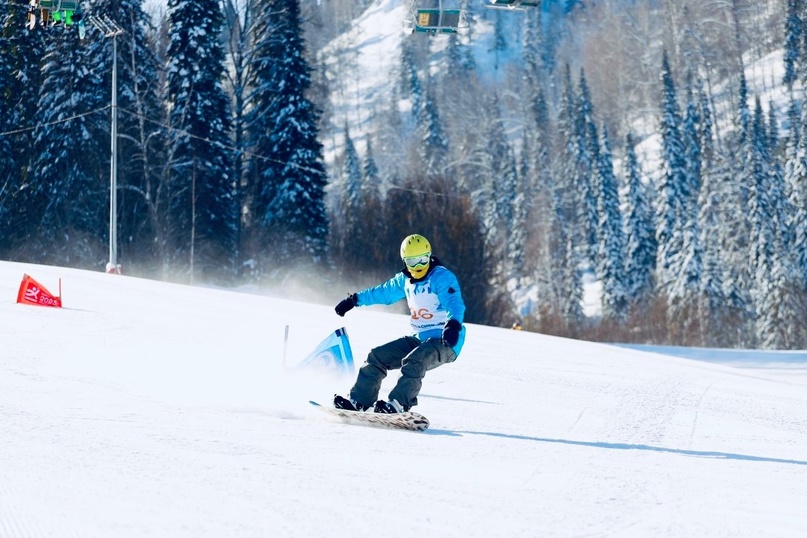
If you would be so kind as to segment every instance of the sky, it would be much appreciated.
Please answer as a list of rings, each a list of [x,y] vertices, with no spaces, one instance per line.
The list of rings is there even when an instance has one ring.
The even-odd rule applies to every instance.
[[[807,353],[735,352],[672,348],[630,348],[468,324],[466,345],[457,362],[428,372],[416,411],[430,418],[431,428],[422,434],[341,424],[308,404],[311,399],[327,403],[335,392],[345,393],[354,379],[297,367],[331,331],[345,326],[358,363],[375,346],[408,333],[408,319],[389,307],[356,308],[340,319],[332,307],[348,290],[336,289],[319,304],[250,293],[193,287],[72,269],[0,262],[0,537],[310,537],[681,536],[806,536],[807,524]],[[26,273],[56,294],[61,283],[63,309],[16,304],[17,290]],[[380,396],[385,397],[398,375],[391,371]]]

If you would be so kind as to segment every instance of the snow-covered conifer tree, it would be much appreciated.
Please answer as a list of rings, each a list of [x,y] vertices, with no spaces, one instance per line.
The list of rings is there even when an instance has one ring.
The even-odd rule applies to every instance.
[[[726,153],[721,156],[716,172],[720,180],[721,250],[721,259],[723,267],[723,294],[725,298],[724,311],[731,312],[732,322],[736,327],[738,338],[733,344],[753,345],[753,306],[750,293],[753,283],[752,270],[748,262],[749,242],[749,216],[748,196],[749,174],[747,170],[748,140],[748,118],[747,91],[742,73],[740,77],[740,94],[746,96],[738,102],[737,113],[734,119],[736,133],[726,145]]]
[[[529,280],[526,273],[526,256],[527,238],[532,227],[530,219],[530,206],[535,203],[535,197],[532,170],[530,163],[530,156],[521,152],[518,165],[514,168],[516,179],[515,189],[516,193],[513,201],[512,214],[512,222],[507,253],[511,279],[516,283],[516,287],[523,287]],[[531,144],[525,139],[522,144],[522,150]]]
[[[680,253],[673,261],[670,273],[672,280],[667,292],[670,311],[669,319],[677,321],[670,327],[676,340],[692,344],[699,343],[702,335],[696,332],[700,321],[697,310],[701,288],[702,264],[703,252],[700,242],[701,238],[698,227],[698,210],[697,205],[702,173],[700,124],[701,120],[699,105],[696,101],[690,88],[688,88],[686,112],[684,117],[681,131],[684,153],[680,203],[677,208],[676,235],[680,236]]]
[[[794,258],[798,271],[807,278],[807,128],[804,123],[807,119],[807,107],[801,106],[802,122],[792,122],[786,152],[786,158],[784,176],[790,211],[788,217],[789,243],[787,248],[794,254]]]
[[[401,96],[411,100],[411,113],[416,119],[423,105],[423,89],[419,77],[415,57],[414,44],[409,40],[403,40],[401,47],[400,82]]]
[[[42,196],[44,212],[39,216],[40,252],[39,261],[83,267],[98,267],[106,258],[108,240],[109,184],[97,178],[109,178],[109,116],[100,112],[108,107],[109,95],[104,84],[103,71],[93,68],[89,48],[78,46],[78,36],[72,32],[55,32],[48,35],[48,43],[42,66],[42,77],[34,137],[34,145],[37,154],[31,165],[36,178],[31,187],[38,198]]]
[[[230,119],[228,100],[222,86],[224,68],[224,52],[221,40],[223,14],[216,0],[168,0],[169,31],[167,85],[171,125],[174,130],[169,145],[172,158],[171,167],[172,212],[176,228],[172,231],[175,261],[188,264],[191,280],[201,275],[218,278],[223,267],[231,279],[237,252],[238,210],[235,187],[231,178]]]
[[[433,89],[430,85],[426,93],[423,105],[418,116],[420,139],[419,152],[420,162],[418,168],[420,172],[432,177],[436,175],[445,173],[447,155],[449,150],[448,141],[445,135]]]
[[[345,127],[345,145],[342,178],[344,185],[344,211],[355,212],[359,210],[361,201],[362,177],[361,163],[352,138],[351,138],[347,125]]]
[[[384,230],[386,218],[383,195],[384,181],[376,161],[372,142],[368,137],[362,168],[363,216],[365,229],[367,230],[367,236],[365,258],[370,271],[379,272],[384,266],[385,261],[389,259],[389,251],[386,244],[377,240],[379,230]]]
[[[542,72],[541,51],[540,49],[542,41],[540,17],[532,11],[526,14],[526,19],[524,31],[524,38],[523,51],[525,84],[527,91],[533,94],[533,100],[536,93],[543,93],[541,89],[542,83]]]
[[[579,232],[576,192],[574,181],[577,174],[576,169],[577,165],[576,152],[577,143],[576,118],[576,97],[569,66],[567,63],[564,73],[560,102],[558,108],[556,127],[560,146],[556,166],[557,173],[555,178],[556,186],[559,192],[563,194],[560,199],[560,208],[575,235]],[[575,245],[580,241],[574,239]]]
[[[807,139],[807,128],[804,124],[807,119],[807,108],[800,104],[791,96],[788,114],[790,124],[784,150],[783,179],[785,196],[784,215],[785,228],[787,232],[784,240],[785,248],[791,255],[794,272],[798,277],[794,283],[793,295],[802,297],[803,311],[802,319],[807,318],[807,302],[803,299],[807,297]],[[795,331],[797,341],[804,342],[807,337],[807,327],[803,324],[799,324]]]
[[[15,62],[12,39],[5,34],[13,34],[6,28],[2,29],[6,31],[0,32],[0,51],[2,55],[0,59],[0,103],[0,131],[0,170],[6,178],[10,172],[9,160],[12,147],[11,136],[6,133],[11,131],[11,127],[13,102],[10,101],[11,92],[14,88]],[[15,17],[16,11],[13,6],[5,2],[0,8],[0,19],[5,27],[11,24],[17,23],[17,34],[22,33],[22,13]],[[0,219],[2,219],[4,197],[0,197]]]
[[[619,205],[618,181],[614,173],[612,157],[607,129],[603,126],[601,149],[598,156],[597,167],[597,174],[599,178],[598,209],[599,220],[598,225],[598,239],[599,251],[597,269],[597,274],[602,283],[602,311],[604,317],[624,322],[627,314],[625,263],[625,249],[622,216]]]
[[[642,178],[642,174],[636,154],[632,133],[627,133],[625,147],[624,174],[627,187],[625,221],[626,259],[625,263],[626,283],[626,293],[629,304],[639,304],[646,301],[654,290],[654,275],[657,246],[652,211],[647,190]]]
[[[29,32],[25,27],[25,10],[10,2],[5,2],[0,8],[0,21],[2,28],[0,35],[0,133],[5,133],[0,138],[0,182],[0,258],[9,259],[10,252],[15,251],[18,256],[27,256],[27,251],[41,251],[38,245],[30,244],[33,230],[38,229],[38,218],[43,210],[44,198],[34,199],[34,184],[38,178],[29,164],[34,157],[31,131],[21,128],[35,123],[40,80],[40,62],[43,52],[43,32]]]
[[[784,75],[783,82],[790,87],[798,78],[798,70],[801,65],[801,53],[804,16],[802,4],[803,0],[787,0],[787,6],[785,22],[784,55]]]
[[[564,73],[561,100],[558,112],[557,129],[560,147],[558,160],[552,168],[554,172],[550,186],[557,213],[553,216],[557,233],[554,239],[557,249],[554,253],[561,273],[558,296],[560,313],[567,327],[575,327],[584,317],[581,303],[583,295],[583,285],[579,266],[584,263],[591,264],[588,248],[583,217],[586,213],[582,208],[583,197],[578,187],[578,180],[590,182],[593,164],[590,160],[581,160],[587,156],[585,131],[579,119],[578,108],[578,98],[572,80],[570,68],[567,63]]]
[[[721,228],[721,196],[718,171],[716,165],[711,112],[707,96],[699,83],[697,88],[700,122],[697,128],[701,159],[701,184],[698,199],[698,209],[697,223],[700,236],[698,241],[702,254],[698,314],[702,346],[729,345],[725,321],[727,317],[724,304],[723,275],[724,268],[721,256],[721,236],[724,232]]]
[[[784,192],[780,174],[776,173],[769,145],[770,137],[767,130],[761,104],[757,96],[749,139],[746,169],[749,174],[749,217],[751,228],[751,264],[754,280],[752,291],[755,309],[755,324],[757,341],[761,347],[777,349],[786,347],[789,339],[787,330],[794,323],[794,312],[787,296],[787,291],[792,275],[788,260],[789,253],[784,250],[782,242],[784,231],[781,222]]]
[[[473,59],[473,47],[468,44],[468,39],[461,40],[458,34],[450,34],[448,38],[448,44],[446,48],[446,80],[457,81],[467,80],[468,76],[475,71],[475,66],[469,58]]]
[[[579,272],[580,261],[578,252],[570,238],[564,251],[565,257],[562,264],[565,273],[562,281],[564,285],[561,296],[561,308],[562,316],[567,328],[574,330],[583,321],[585,317],[582,305],[583,297],[583,289],[581,276]]]
[[[486,237],[486,253],[490,262],[490,267],[494,268],[493,275],[499,284],[504,284],[508,275],[507,258],[507,247],[513,224],[513,208],[517,194],[518,181],[515,158],[502,124],[498,97],[494,94],[488,100],[486,119],[485,146],[483,153],[485,176],[487,180],[484,187],[483,229]]]
[[[311,84],[311,69],[305,57],[305,44],[302,33],[299,0],[258,0],[255,29],[255,57],[250,84],[252,88],[249,145],[254,156],[251,160],[248,175],[253,195],[251,211],[253,218],[253,258],[267,262],[259,264],[262,269],[282,270],[285,262],[319,263],[325,261],[328,226],[324,201],[324,191],[327,180],[323,163],[322,146],[317,137],[320,112],[305,95]]]
[[[688,87],[686,93],[686,111],[682,122],[681,135],[684,148],[684,181],[682,185],[683,202],[682,207],[682,217],[685,222],[694,217],[697,213],[696,205],[700,188],[702,171],[702,162],[701,135],[700,130],[702,121],[700,108],[700,104],[693,94],[692,89]]]
[[[662,168],[656,189],[658,193],[656,208],[656,238],[658,243],[657,260],[657,271],[658,285],[664,293],[669,294],[677,276],[676,270],[683,248],[682,222],[684,201],[683,186],[685,182],[685,149],[681,134],[681,116],[678,105],[676,91],[667,55],[665,50],[662,61],[662,114],[660,122]]]
[[[355,263],[355,259],[361,259],[363,255],[362,248],[363,243],[358,237],[361,232],[363,216],[362,207],[362,176],[361,163],[353,141],[346,124],[344,138],[345,142],[341,178],[341,193],[340,214],[343,220],[341,228],[340,256],[349,263]]]
[[[595,121],[593,115],[593,106],[585,75],[582,71],[579,83],[579,97],[575,111],[576,115],[575,130],[576,150],[575,188],[578,194],[578,218],[583,236],[581,247],[584,258],[592,268],[596,267],[596,262],[598,254],[598,244],[597,232],[599,224],[598,206],[597,164],[599,157],[599,138]]]

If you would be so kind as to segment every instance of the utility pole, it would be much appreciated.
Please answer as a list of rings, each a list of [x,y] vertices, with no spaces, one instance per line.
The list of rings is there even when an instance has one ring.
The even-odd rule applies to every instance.
[[[101,31],[105,38],[111,38],[113,46],[112,61],[111,106],[111,148],[110,171],[110,208],[109,231],[109,261],[106,267],[106,273],[120,274],[120,267],[117,262],[117,50],[116,37],[124,33],[123,29],[107,16],[89,16],[89,22]]]

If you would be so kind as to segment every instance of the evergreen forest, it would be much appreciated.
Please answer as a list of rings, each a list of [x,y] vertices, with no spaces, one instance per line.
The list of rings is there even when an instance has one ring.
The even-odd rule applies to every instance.
[[[169,0],[157,7],[142,0],[87,0],[84,12],[110,18],[123,32],[112,37],[88,21],[84,40],[70,27],[26,27],[26,3],[6,1],[0,9],[0,259],[103,270],[110,259],[110,163],[116,161],[116,258],[128,275],[205,285],[303,290],[326,303],[386,279],[399,269],[398,244],[410,232],[428,236],[438,258],[458,275],[467,307],[466,321],[593,340],[715,347],[798,349],[807,347],[807,58],[807,0],[545,0],[540,7],[521,11],[484,9],[482,0],[467,2],[468,29],[453,35],[401,35],[393,57],[377,59],[391,83],[369,100],[357,98],[360,44],[355,32],[360,20],[411,0]],[[115,161],[111,159],[112,126],[117,133]],[[113,71],[117,93],[112,107]]]

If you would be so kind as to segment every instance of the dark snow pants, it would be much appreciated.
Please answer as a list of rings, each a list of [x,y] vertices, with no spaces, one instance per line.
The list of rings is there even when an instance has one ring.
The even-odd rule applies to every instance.
[[[389,399],[396,399],[403,407],[411,407],[417,405],[417,397],[421,389],[423,379],[427,371],[456,360],[457,356],[452,348],[443,344],[439,338],[433,338],[422,342],[413,336],[406,336],[375,348],[371,350],[366,361],[359,370],[358,377],[350,393],[350,398],[365,406],[372,407],[378,397],[381,385],[389,370],[400,369],[400,378],[389,395]]]

